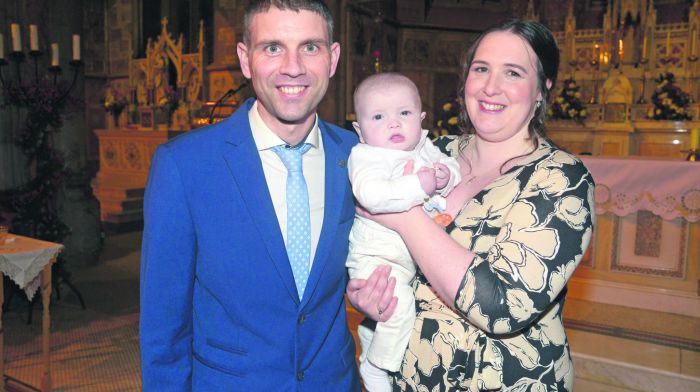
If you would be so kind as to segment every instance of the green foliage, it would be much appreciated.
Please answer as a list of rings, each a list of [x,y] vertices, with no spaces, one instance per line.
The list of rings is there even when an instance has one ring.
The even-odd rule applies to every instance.
[[[26,156],[32,171],[33,178],[23,186],[0,192],[0,218],[10,218],[12,232],[54,242],[61,242],[69,232],[69,228],[58,218],[57,197],[67,174],[62,154],[52,146],[51,137],[62,125],[61,114],[71,102],[67,94],[68,88],[63,83],[55,84],[40,80],[28,84],[9,85],[4,89],[5,107],[10,106],[26,110],[25,123],[15,143]]]

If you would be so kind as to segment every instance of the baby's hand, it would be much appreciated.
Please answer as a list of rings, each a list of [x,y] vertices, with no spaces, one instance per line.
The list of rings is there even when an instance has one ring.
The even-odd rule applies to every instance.
[[[435,193],[436,187],[436,174],[434,168],[422,167],[415,173],[418,177],[421,186],[424,191],[427,195],[431,196]]]
[[[440,190],[446,187],[450,179],[451,174],[447,166],[441,163],[436,163],[434,164],[436,183],[436,190]]]

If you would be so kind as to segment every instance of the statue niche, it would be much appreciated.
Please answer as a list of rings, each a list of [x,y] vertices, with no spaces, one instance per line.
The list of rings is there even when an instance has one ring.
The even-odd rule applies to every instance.
[[[129,78],[133,99],[139,115],[138,127],[143,130],[159,128],[171,130],[184,131],[191,129],[193,115],[202,105],[204,93],[203,56],[203,23],[200,21],[198,52],[183,54],[183,35],[174,41],[167,30],[167,18],[163,18],[161,33],[153,43],[149,38],[146,49],[146,58],[131,60],[129,68]]]
[[[633,101],[633,91],[632,86],[628,78],[618,68],[610,71],[609,77],[605,81],[601,90],[601,101],[603,105],[604,115],[604,121],[609,122],[629,122],[629,117],[628,113]]]

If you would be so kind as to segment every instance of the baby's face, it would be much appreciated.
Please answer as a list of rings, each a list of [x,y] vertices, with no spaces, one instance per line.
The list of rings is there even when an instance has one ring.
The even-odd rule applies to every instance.
[[[357,121],[352,125],[359,134],[362,142],[372,146],[408,151],[413,150],[421,139],[421,123],[426,114],[420,111],[420,100],[414,89],[402,84],[392,84],[381,86],[374,86],[364,90],[358,100],[357,115]]]

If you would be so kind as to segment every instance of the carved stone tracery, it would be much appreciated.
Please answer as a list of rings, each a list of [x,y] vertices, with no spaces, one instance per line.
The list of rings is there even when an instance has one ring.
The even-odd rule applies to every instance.
[[[141,112],[149,110],[153,111],[167,103],[177,106],[177,111],[167,114],[173,118],[167,120],[171,124],[169,128],[176,130],[187,130],[191,128],[191,120],[192,112],[200,108],[204,99],[204,65],[203,54],[204,40],[203,23],[200,22],[198,50],[193,53],[183,53],[183,38],[181,34],[175,42],[167,29],[167,18],[163,18],[161,33],[155,41],[148,40],[145,58],[131,60],[129,67],[129,82],[132,93],[132,99]],[[177,105],[169,101],[174,96],[177,101]]]

